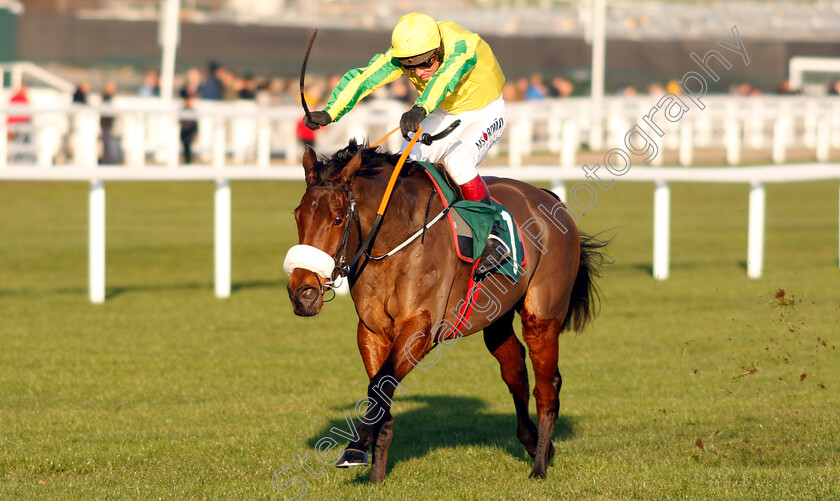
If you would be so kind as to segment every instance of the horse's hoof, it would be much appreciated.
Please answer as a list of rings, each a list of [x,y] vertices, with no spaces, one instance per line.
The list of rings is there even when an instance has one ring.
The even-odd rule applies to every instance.
[[[539,471],[541,472],[536,471],[532,471],[529,476],[530,479],[544,480],[546,477],[546,472],[544,471]]]
[[[363,451],[355,449],[345,449],[343,452],[336,465],[337,468],[344,468],[358,466],[368,466],[368,455]]]

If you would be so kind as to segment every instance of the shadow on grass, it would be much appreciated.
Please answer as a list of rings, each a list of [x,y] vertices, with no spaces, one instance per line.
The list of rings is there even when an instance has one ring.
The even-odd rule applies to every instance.
[[[388,473],[398,463],[425,456],[437,449],[464,446],[478,446],[495,447],[504,450],[523,464],[523,476],[528,474],[533,462],[516,436],[516,418],[511,400],[511,413],[493,414],[481,412],[488,405],[480,399],[460,396],[413,395],[395,398],[392,411],[395,418],[394,437],[388,456]],[[347,442],[331,429],[336,428],[348,432],[348,424],[343,417],[334,420],[318,434],[309,439],[308,444],[313,448],[322,437],[335,438],[343,449]],[[556,421],[553,441],[569,441],[575,436],[574,421],[572,417],[560,415]],[[369,482],[369,468],[358,468],[358,476],[348,481],[352,483],[365,484]],[[350,413],[354,426],[358,427],[361,423],[351,408],[342,410]],[[400,409],[410,402],[412,409],[404,411]],[[537,424],[536,417],[532,415],[532,420]]]

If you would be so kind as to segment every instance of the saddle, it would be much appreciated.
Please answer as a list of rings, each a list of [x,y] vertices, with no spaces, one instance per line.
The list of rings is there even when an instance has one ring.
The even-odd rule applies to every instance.
[[[526,255],[519,226],[505,206],[494,199],[492,207],[484,203],[462,199],[439,170],[433,164],[426,162],[417,162],[423,166],[444,206],[452,208],[446,214],[452,230],[456,253],[459,259],[467,263],[473,264],[473,270],[486,264],[478,262],[480,257],[491,234],[500,239],[510,250],[510,257],[501,263],[492,263],[493,273],[503,274],[517,283],[521,268],[526,262]]]

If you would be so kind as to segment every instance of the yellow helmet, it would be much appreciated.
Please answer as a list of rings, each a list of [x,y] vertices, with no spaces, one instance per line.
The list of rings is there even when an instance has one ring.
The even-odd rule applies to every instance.
[[[399,19],[392,33],[393,56],[399,58],[405,58],[425,53],[437,49],[441,43],[440,32],[436,21],[431,17],[425,14],[414,12],[403,16]]]

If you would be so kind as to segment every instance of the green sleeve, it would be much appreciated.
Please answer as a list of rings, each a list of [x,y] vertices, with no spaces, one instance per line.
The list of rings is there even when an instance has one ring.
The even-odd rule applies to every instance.
[[[367,67],[353,69],[346,73],[332,92],[324,110],[336,121],[349,111],[363,98],[375,90],[390,82],[395,80],[401,76],[402,70],[391,58],[391,48],[384,54],[377,54],[372,58]]]

